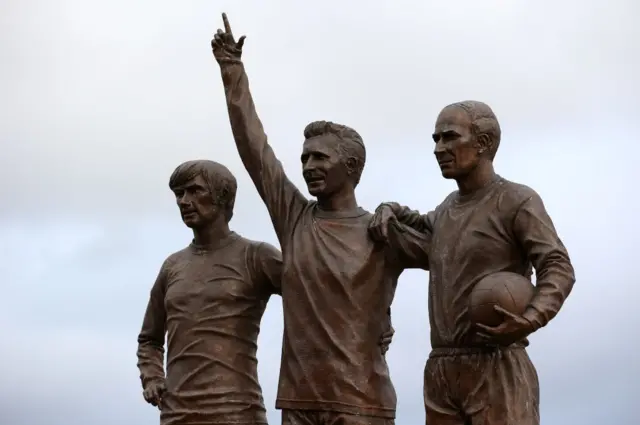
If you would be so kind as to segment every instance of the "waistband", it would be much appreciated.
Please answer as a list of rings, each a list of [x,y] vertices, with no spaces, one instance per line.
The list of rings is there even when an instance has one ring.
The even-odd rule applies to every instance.
[[[490,345],[470,347],[434,347],[430,353],[428,358],[447,357],[462,356],[480,354],[490,354],[513,350],[521,350],[525,349],[525,346],[521,344],[514,344],[508,346]]]

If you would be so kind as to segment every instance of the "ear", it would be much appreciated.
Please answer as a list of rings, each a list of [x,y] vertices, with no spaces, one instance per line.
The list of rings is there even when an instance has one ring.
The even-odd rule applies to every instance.
[[[356,173],[357,169],[358,163],[357,159],[353,157],[350,157],[345,161],[345,165],[347,169],[348,174],[350,175]]]
[[[221,187],[223,188],[219,188],[213,192],[213,196],[212,196],[215,204],[219,206],[224,206],[227,204],[229,195],[229,190],[225,187]]]
[[[485,155],[491,151],[493,147],[493,141],[490,136],[485,133],[477,135],[477,139],[478,153],[481,155]]]

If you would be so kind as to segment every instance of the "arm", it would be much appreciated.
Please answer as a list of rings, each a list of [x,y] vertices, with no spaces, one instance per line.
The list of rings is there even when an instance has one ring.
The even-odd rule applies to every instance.
[[[137,365],[139,369],[143,388],[147,388],[148,384],[155,381],[164,381],[165,377],[164,366],[164,348],[166,325],[166,313],[164,305],[166,282],[166,261],[165,261],[151,290],[149,301],[146,310],[141,331],[138,337],[138,348],[137,353],[138,361]]]
[[[381,204],[377,209],[369,225],[370,234],[374,240],[385,243],[390,250],[393,258],[398,261],[400,269],[415,268],[429,269],[429,260],[428,256],[435,219],[435,211],[430,212],[426,215],[422,215],[398,204],[389,202]]]
[[[393,255],[398,261],[399,265],[402,270],[407,269],[418,268],[429,271],[429,252],[431,244],[431,231],[427,230],[420,232],[406,225],[393,221],[389,223],[387,237],[387,245],[392,251]]]
[[[392,342],[395,331],[392,324],[391,315],[391,310],[390,306],[387,310],[387,322],[385,328],[385,330],[382,335],[380,343],[381,348],[383,356],[388,351],[389,347]]]
[[[432,232],[433,228],[433,221],[434,211],[422,216],[421,213],[406,206],[402,206],[398,203],[394,202],[386,202],[377,207],[380,208],[384,206],[389,207],[395,216],[398,222],[403,224],[416,230],[419,232]]]
[[[281,240],[287,226],[299,211],[307,204],[307,200],[287,177],[281,163],[276,157],[267,140],[267,136],[256,111],[249,86],[248,78],[243,64],[240,59],[244,37],[237,44],[233,37],[226,15],[222,14],[226,31],[219,30],[212,42],[213,53],[220,66],[231,127],[235,142],[242,161],[255,185],[269,212],[277,234]]]
[[[514,218],[514,234],[527,254],[536,271],[536,292],[529,306],[522,316],[532,324],[534,331],[546,325],[558,312],[571,291],[575,281],[574,270],[567,251],[559,237],[539,195],[535,193],[520,205]]]
[[[273,246],[263,241],[258,247],[255,255],[254,256],[254,277],[264,284],[263,286],[269,295],[274,294],[281,295],[282,261],[281,253]]]

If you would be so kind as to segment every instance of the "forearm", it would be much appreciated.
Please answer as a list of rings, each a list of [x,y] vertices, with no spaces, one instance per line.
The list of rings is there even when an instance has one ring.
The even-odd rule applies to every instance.
[[[240,60],[221,63],[221,71],[230,122],[233,135],[238,151],[245,167],[260,190],[262,188],[263,170],[265,166],[265,161],[276,160],[267,140],[267,136],[257,112],[250,90],[248,78],[243,64]]]
[[[138,360],[137,365],[139,370],[143,388],[150,382],[156,379],[164,379],[165,375],[164,370],[164,348],[166,329],[166,313],[164,305],[166,277],[167,277],[168,259],[162,266],[155,283],[151,290],[141,329],[137,340],[138,344],[137,355]]]
[[[137,366],[140,372],[140,378],[144,389],[149,383],[155,380],[162,380],[165,378],[164,363],[164,347],[156,342],[154,342],[140,338],[137,353],[138,362]]]
[[[536,268],[536,289],[535,294],[523,316],[532,323],[534,329],[538,329],[544,326],[555,317],[569,295],[575,282],[575,274],[569,258],[565,250],[558,250],[548,253]]]
[[[392,250],[394,257],[398,259],[400,264],[401,269],[409,269],[418,268],[429,271],[429,252],[431,244],[431,235],[430,231],[420,232],[404,224],[396,223],[391,222],[389,225],[387,240],[388,247]]]

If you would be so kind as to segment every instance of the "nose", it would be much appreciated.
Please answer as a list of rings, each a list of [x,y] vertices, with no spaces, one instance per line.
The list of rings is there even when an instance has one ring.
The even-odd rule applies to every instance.
[[[440,141],[439,141],[435,144],[434,153],[437,156],[444,154],[447,150],[445,144]]]
[[[177,202],[180,208],[185,207],[190,205],[190,200],[189,200],[187,195],[186,194],[177,198]]]
[[[303,174],[312,171],[314,171],[316,168],[311,158],[308,158],[303,164]]]

